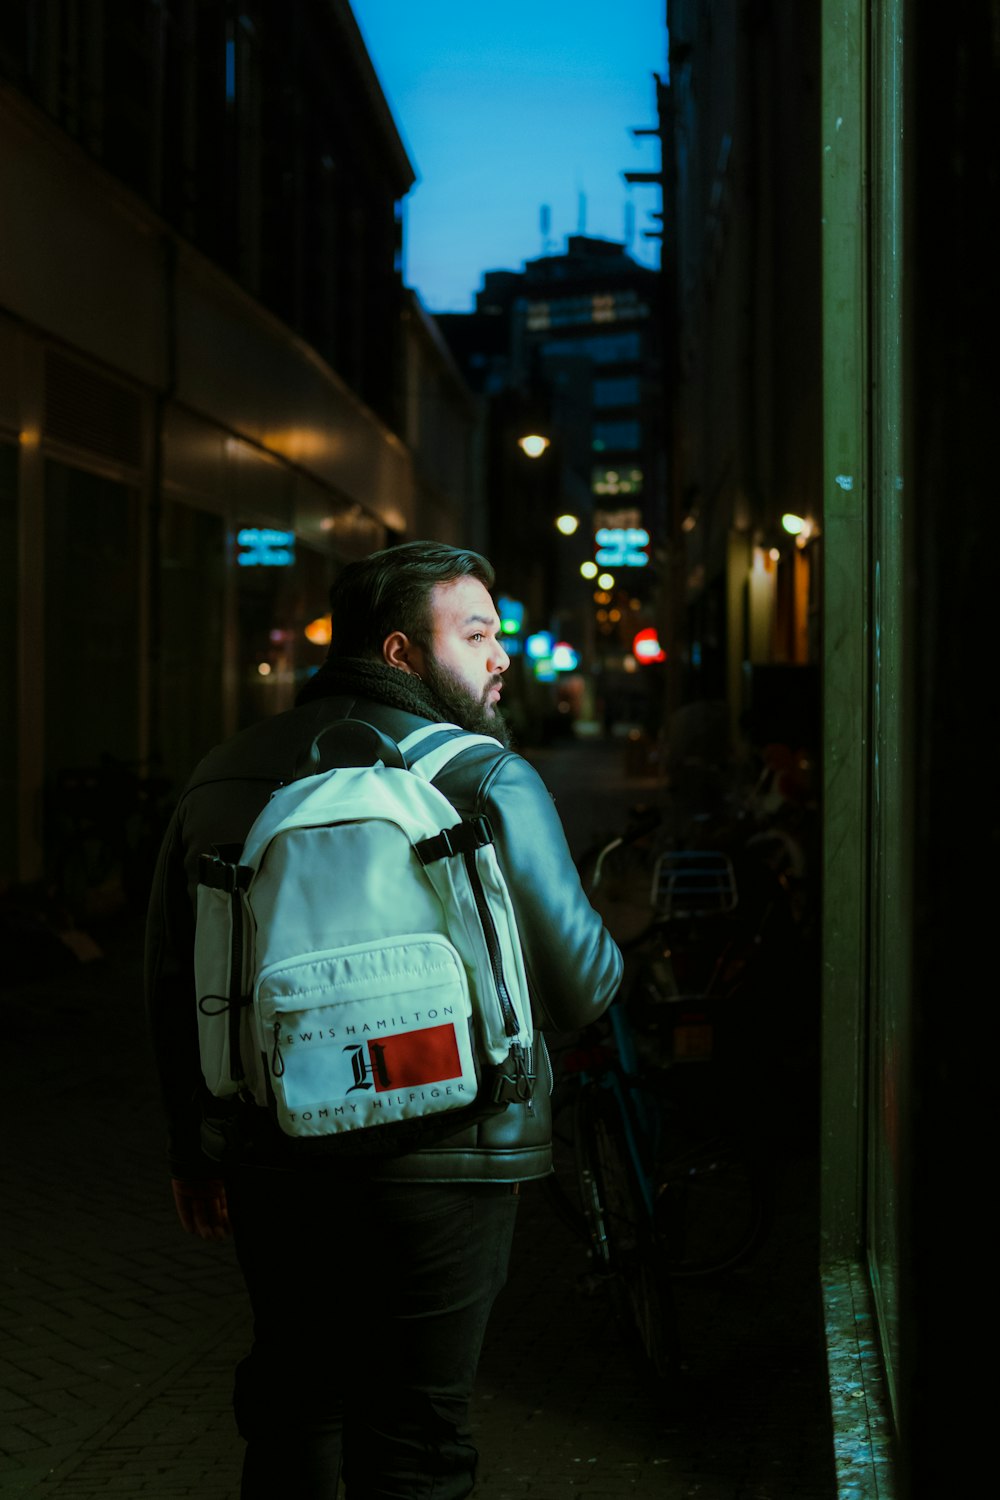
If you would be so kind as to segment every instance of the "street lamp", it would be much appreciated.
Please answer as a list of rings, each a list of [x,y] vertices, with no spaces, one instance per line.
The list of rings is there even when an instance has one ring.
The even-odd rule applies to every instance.
[[[563,514],[558,517],[555,522],[556,527],[561,534],[565,536],[572,536],[577,530],[579,526],[579,518],[571,514]]]
[[[518,439],[518,445],[528,457],[534,459],[540,457],[550,445],[550,440],[542,435],[538,434],[527,434]]]

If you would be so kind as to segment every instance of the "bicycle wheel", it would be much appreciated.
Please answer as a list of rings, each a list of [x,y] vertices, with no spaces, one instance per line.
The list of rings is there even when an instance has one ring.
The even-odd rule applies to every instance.
[[[688,1147],[660,1164],[654,1216],[655,1235],[663,1255],[666,1274],[676,1278],[706,1277],[724,1272],[746,1259],[757,1245],[765,1224],[765,1199],[757,1169],[721,1138]]]
[[[591,1259],[608,1284],[617,1321],[628,1342],[657,1377],[666,1376],[674,1364],[674,1321],[671,1295],[636,1172],[628,1150],[617,1105],[608,1090],[594,1084],[582,1091],[576,1107],[575,1131],[578,1186],[590,1235]]]

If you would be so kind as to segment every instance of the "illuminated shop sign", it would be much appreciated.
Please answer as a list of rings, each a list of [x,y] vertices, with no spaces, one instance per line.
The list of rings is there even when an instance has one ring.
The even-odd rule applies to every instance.
[[[534,660],[550,659],[554,643],[554,638],[550,632],[540,631],[528,636],[525,642],[525,649],[528,656]]]
[[[554,645],[551,658],[554,669],[558,672],[568,672],[575,671],[579,663],[579,656],[575,649],[567,642],[561,641]]]
[[[574,671],[579,663],[578,653],[568,642],[555,640],[551,632],[541,631],[528,636],[525,642],[525,653],[528,657],[536,680],[547,682],[553,681],[558,673]]]
[[[595,535],[596,547],[595,562],[603,567],[643,567],[649,564],[649,556],[643,549],[648,546],[650,539],[648,531],[641,528],[600,528]]]
[[[237,560],[240,567],[266,566],[271,567],[291,567],[295,560],[295,532],[266,528],[242,528],[237,535],[239,550]]]
[[[501,624],[501,631],[504,636],[515,636],[521,631],[524,620],[524,603],[504,595],[500,595],[496,600],[496,604]]]
[[[666,654],[661,645],[655,628],[649,627],[638,632],[633,641],[633,653],[637,661],[642,664],[655,664],[665,662]]]

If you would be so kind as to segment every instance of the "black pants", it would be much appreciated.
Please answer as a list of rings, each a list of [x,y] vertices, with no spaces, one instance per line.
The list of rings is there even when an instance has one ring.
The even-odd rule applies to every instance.
[[[349,1500],[463,1500],[473,1488],[477,1455],[468,1435],[468,1408],[485,1329],[494,1299],[505,1281],[518,1198],[510,1185],[385,1183],[245,1168],[232,1173],[226,1185],[236,1248],[255,1317],[252,1350],[237,1368],[234,1403],[238,1428],[246,1443],[241,1500],[335,1500],[342,1465]]]

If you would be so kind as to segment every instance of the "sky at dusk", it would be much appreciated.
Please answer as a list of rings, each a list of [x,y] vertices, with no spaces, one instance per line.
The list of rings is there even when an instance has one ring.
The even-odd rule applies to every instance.
[[[656,124],[654,74],[666,73],[665,0],[351,0],[352,7],[418,180],[405,205],[405,278],[432,312],[471,310],[485,269],[521,269],[525,260],[565,249],[566,236],[580,232],[625,242],[628,201],[633,205],[632,254],[646,266],[658,265],[658,242],[643,238],[642,230],[659,227],[649,214],[660,207],[657,187],[625,184],[622,171],[659,168],[658,141],[633,137],[628,130]],[[541,228],[541,206],[549,207],[550,225],[547,242]]]

